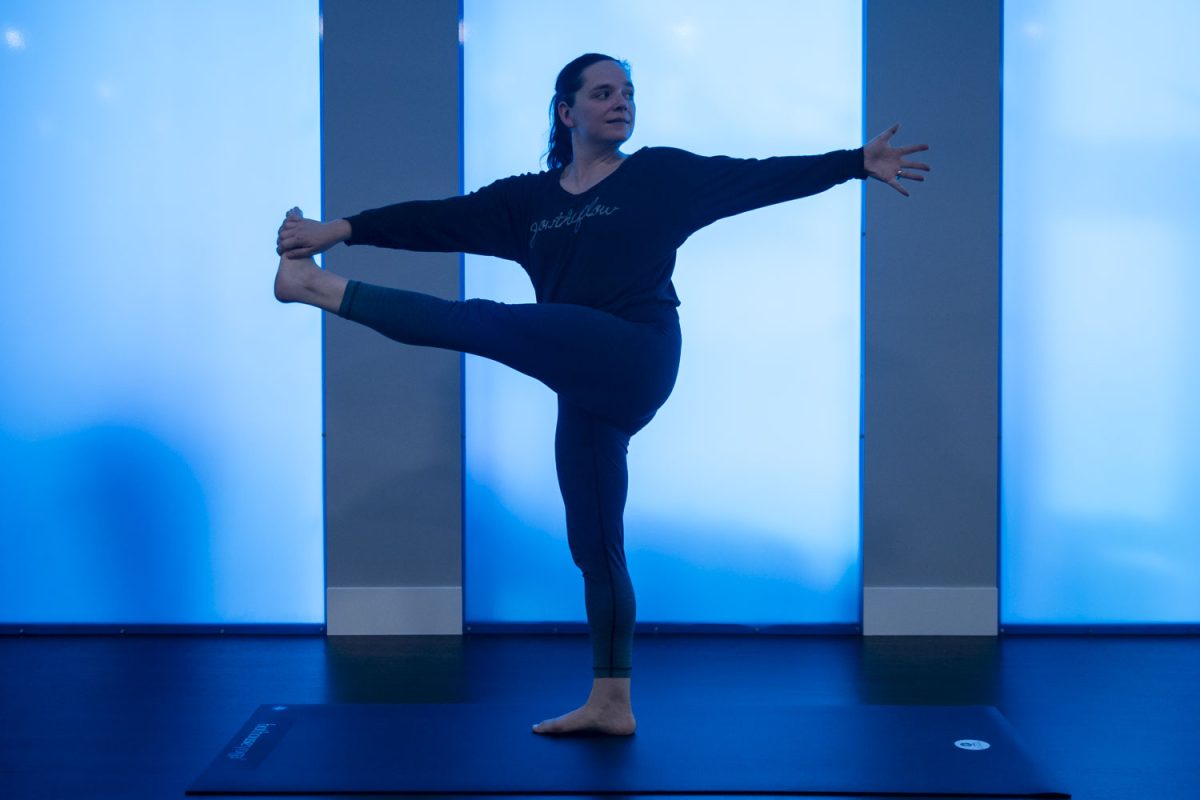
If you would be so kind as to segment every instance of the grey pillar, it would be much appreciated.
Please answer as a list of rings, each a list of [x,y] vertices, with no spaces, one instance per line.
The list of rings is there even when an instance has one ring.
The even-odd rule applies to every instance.
[[[998,623],[997,560],[998,414],[1002,3],[998,0],[867,0],[865,8],[865,117],[868,137],[901,121],[895,144],[930,143],[928,159],[933,169],[926,184],[914,184],[908,200],[875,180],[866,189],[864,256],[864,308],[863,633],[995,635]]]
[[[326,315],[324,333],[327,614],[329,634],[461,634],[462,609],[461,534],[461,356],[446,351],[407,347],[332,315]],[[332,219],[401,200],[446,197],[460,192],[460,54],[457,0],[326,0],[323,4],[322,99],[323,218]],[[325,267],[352,278],[458,299],[461,295],[461,255],[423,254],[339,246],[325,254]]]

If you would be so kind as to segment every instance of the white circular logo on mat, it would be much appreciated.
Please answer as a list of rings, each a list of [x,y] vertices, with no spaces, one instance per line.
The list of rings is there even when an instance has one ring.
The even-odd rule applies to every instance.
[[[955,746],[962,749],[976,751],[990,749],[990,745],[987,741],[977,740],[963,739],[965,740],[958,740],[954,742]]]

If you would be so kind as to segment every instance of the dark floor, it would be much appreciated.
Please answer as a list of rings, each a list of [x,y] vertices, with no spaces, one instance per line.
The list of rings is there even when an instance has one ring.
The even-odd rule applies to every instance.
[[[0,636],[0,799],[67,798],[178,798],[261,703],[528,702],[530,723],[579,707],[590,688],[590,649],[582,635],[477,635],[464,637],[52,636]],[[633,695],[635,714],[639,697],[691,703],[708,696],[724,704],[775,699],[796,703],[994,705],[1009,720],[1040,764],[1080,800],[1200,799],[1200,638],[1193,636],[1049,636],[866,638],[854,636],[731,636],[639,635],[635,649]]]

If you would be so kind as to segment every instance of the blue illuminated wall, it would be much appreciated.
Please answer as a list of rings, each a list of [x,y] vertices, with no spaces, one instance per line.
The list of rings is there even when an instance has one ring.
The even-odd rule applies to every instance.
[[[1200,74],[1194,33],[1200,22],[1200,8],[1185,0],[1146,3],[1025,0],[1005,6],[1001,579],[1003,623],[1195,623],[1200,621],[1200,445],[1200,325],[1196,311],[1200,290],[1200,206],[1187,155],[1200,149]]]
[[[7,290],[0,300],[0,623],[322,623],[320,316],[271,299],[274,230],[287,206],[320,210],[317,2],[9,1],[0,6],[0,223]],[[1195,525],[1200,435],[1189,413],[1200,393],[1195,316],[1198,207],[1183,158],[1200,140],[1193,5],[1165,0],[1146,5],[1012,2],[1005,17],[1001,614],[1005,624],[1200,622],[1200,527]],[[820,196],[722,221],[692,238],[679,255],[685,359],[674,397],[632,444],[627,546],[643,621],[761,623],[858,621],[859,188],[852,183]],[[861,14],[857,3],[605,3],[604,13],[570,25],[564,4],[466,0],[466,190],[506,174],[541,169],[552,78],[565,61],[588,49],[630,59],[639,91],[639,127],[627,150],[657,143],[740,156],[817,152],[861,143]],[[541,385],[481,360],[466,359],[466,619],[480,621],[583,620],[582,586],[568,554],[552,460],[553,398]],[[466,295],[531,300],[525,274],[508,262],[467,259]]]
[[[630,442],[626,550],[642,622],[762,624],[855,623],[859,620],[860,182],[851,182],[821,195],[723,220],[693,236],[679,252],[675,283],[682,300],[683,357],[675,392],[653,422]],[[857,2],[610,2],[598,7],[537,0],[498,3],[465,0],[465,189],[469,191],[505,175],[541,170],[548,130],[548,106],[557,70],[583,51],[604,52],[630,61],[638,98],[637,130],[624,151],[655,145],[678,146],[701,154],[749,157],[815,153],[862,144],[861,8]],[[555,398],[542,384],[481,359],[467,357],[465,394],[465,622],[583,621],[582,580],[570,557],[553,459]],[[468,256],[464,295],[513,302],[534,301],[527,275],[513,262]]]
[[[319,213],[318,6],[315,0],[176,2],[8,0],[0,8],[0,175],[0,241],[5,242],[0,343],[0,623],[323,623],[320,318],[313,310],[280,305],[272,298],[275,229],[292,204]]]

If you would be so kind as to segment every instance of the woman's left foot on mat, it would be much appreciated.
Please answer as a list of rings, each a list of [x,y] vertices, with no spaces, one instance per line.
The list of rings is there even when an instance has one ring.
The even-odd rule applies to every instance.
[[[636,722],[630,706],[616,705],[586,705],[565,715],[539,723],[532,728],[533,732],[540,734],[563,734],[587,732],[625,736],[633,734],[636,729]]]

